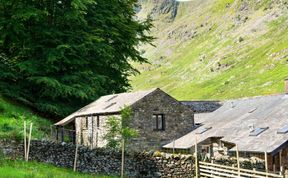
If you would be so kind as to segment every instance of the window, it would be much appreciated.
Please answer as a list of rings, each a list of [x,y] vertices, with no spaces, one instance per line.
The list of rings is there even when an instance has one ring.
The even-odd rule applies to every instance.
[[[285,126],[276,132],[279,134],[284,134],[288,133],[288,125]]]
[[[257,136],[269,128],[267,127],[263,128],[257,128],[255,129],[251,132],[250,132],[249,136]]]
[[[165,129],[165,118],[164,114],[153,114],[153,119],[156,123],[156,126],[154,130],[160,131],[164,131]]]

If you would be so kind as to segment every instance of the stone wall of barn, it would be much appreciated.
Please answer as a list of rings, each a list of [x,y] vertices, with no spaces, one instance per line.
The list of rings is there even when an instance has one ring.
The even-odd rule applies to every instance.
[[[137,150],[147,150],[152,149],[157,150],[162,146],[190,132],[194,125],[194,115],[193,110],[189,107],[182,104],[181,103],[162,91],[157,90],[152,93],[134,104],[133,104],[132,108],[134,115],[131,126],[139,131],[139,138],[135,139],[131,142],[131,148]],[[156,130],[156,121],[154,117],[153,119],[153,114],[164,114],[165,120],[165,130]]]
[[[194,173],[194,158],[190,155],[175,155],[157,152],[144,152],[140,153],[125,153],[125,173],[126,177],[137,177],[146,178],[169,177],[186,178],[193,177]],[[79,156],[78,154],[77,170],[81,172],[90,173],[94,173],[104,175],[119,175],[121,166],[121,153],[119,152],[100,148],[96,149],[90,149],[81,145],[78,150]],[[75,145],[69,144],[63,144],[45,141],[32,141],[31,146],[29,159],[41,162],[52,164],[61,167],[72,168],[74,163]]]
[[[107,141],[103,138],[106,134],[108,129],[107,128],[106,123],[109,116],[90,116],[86,117],[79,117],[75,119],[76,137],[77,143],[92,148],[106,147]],[[113,116],[118,117],[117,115],[113,115]]]

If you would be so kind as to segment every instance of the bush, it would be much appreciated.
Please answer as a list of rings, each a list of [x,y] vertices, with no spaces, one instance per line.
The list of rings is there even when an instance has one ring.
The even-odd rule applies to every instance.
[[[1,128],[1,131],[6,132],[12,131],[14,129],[13,126],[9,125],[8,123],[4,123]]]

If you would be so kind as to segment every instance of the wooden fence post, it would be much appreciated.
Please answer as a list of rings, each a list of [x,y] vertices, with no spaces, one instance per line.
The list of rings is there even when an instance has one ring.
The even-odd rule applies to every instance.
[[[198,166],[199,168],[198,163],[198,155],[197,140],[197,136],[195,133],[195,172],[196,178],[199,178],[198,171],[199,169]]]
[[[30,123],[29,137],[28,140],[27,152],[26,156],[26,160],[27,162],[29,158],[30,146],[31,139],[32,129],[33,123]]]
[[[267,152],[264,153],[265,155],[264,154],[265,158],[265,172],[268,173],[269,172],[268,169],[268,163]],[[266,177],[268,177],[267,175]]]
[[[239,154],[238,146],[236,143],[236,151],[237,163],[238,175],[240,178],[240,167]]]
[[[26,137],[26,121],[24,121],[24,131],[23,129],[24,133],[23,131],[24,137],[24,157],[25,161],[27,157],[27,153],[26,149],[27,151],[26,144],[27,144]]]
[[[125,148],[124,150],[125,145],[123,144],[125,144],[125,140],[123,138],[122,140],[122,150],[121,163],[121,178],[125,177],[124,176],[124,154]]]
[[[78,143],[76,142],[75,156],[74,159],[74,164],[73,169],[75,173],[77,166],[78,152]]]

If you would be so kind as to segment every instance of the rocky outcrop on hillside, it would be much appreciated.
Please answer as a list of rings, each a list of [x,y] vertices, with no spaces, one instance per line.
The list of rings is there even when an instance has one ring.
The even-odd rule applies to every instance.
[[[151,14],[152,16],[158,14],[156,15],[161,14],[169,14],[169,18],[172,20],[176,17],[177,13],[177,8],[179,4],[180,3],[174,0],[166,0],[164,1],[159,1],[159,3],[152,9]]]
[[[161,15],[165,15],[166,17],[166,21],[169,22],[173,21],[175,18],[176,17],[178,8],[179,2],[175,0],[156,0],[151,3],[153,4],[152,9],[150,9],[148,10],[146,16],[149,16],[153,18],[151,19],[156,19]],[[145,9],[145,4],[149,2],[149,0],[142,0],[144,1],[140,1],[140,7],[144,7]],[[140,8],[140,10],[139,13],[141,10]]]

